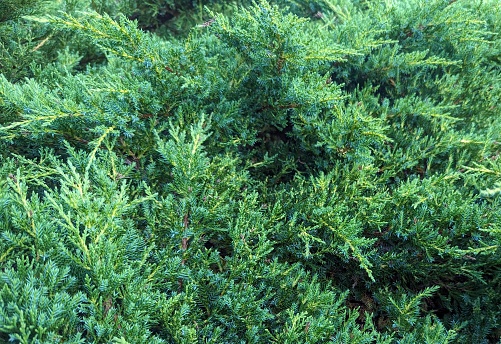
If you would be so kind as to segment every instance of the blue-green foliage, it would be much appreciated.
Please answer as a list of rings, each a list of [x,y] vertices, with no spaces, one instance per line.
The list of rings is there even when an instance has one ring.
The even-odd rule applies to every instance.
[[[347,0],[291,1],[161,1],[149,3],[81,0],[43,3],[21,2],[15,11],[0,10],[0,336],[0,341],[22,343],[407,343],[498,342],[500,309],[500,134],[499,105],[501,93],[501,5],[496,1],[351,1]]]

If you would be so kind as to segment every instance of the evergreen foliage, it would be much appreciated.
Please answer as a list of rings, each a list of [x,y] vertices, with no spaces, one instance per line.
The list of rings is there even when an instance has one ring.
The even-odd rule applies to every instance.
[[[0,0],[0,342],[40,343],[497,343],[501,335],[501,147],[501,2],[494,0],[377,0],[218,1]]]

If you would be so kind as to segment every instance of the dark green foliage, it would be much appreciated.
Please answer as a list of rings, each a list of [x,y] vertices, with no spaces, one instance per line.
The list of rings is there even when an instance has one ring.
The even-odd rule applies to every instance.
[[[347,0],[289,1],[77,1],[8,1],[0,5],[0,337],[0,342],[31,343],[492,343],[499,342],[501,314],[500,118],[501,78],[501,6],[498,1],[351,1]]]

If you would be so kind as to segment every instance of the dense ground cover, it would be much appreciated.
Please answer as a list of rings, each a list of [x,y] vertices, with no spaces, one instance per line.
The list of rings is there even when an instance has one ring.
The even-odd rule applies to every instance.
[[[209,1],[11,0],[0,2],[0,342],[35,343],[497,343],[501,334],[501,248],[501,149],[501,5],[500,1],[388,0]]]

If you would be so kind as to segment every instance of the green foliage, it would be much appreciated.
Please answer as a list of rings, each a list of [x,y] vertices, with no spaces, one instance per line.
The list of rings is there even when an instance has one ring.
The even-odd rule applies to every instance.
[[[9,333],[9,340],[21,343],[30,343],[36,340],[45,343],[55,342],[65,337],[68,343],[82,343],[81,334],[74,330],[79,327],[79,319],[77,312],[85,300],[85,295],[75,288],[76,279],[69,274],[70,268],[59,269],[55,263],[49,260],[36,263],[25,257],[21,257],[5,266],[2,273],[2,285],[0,301],[1,309],[0,317],[2,333]]]
[[[347,0],[261,1],[158,1],[154,2],[78,1],[7,1],[0,12],[0,341],[22,343],[406,343],[499,342],[501,305],[500,129],[499,108],[501,93],[501,5],[496,1],[351,1]]]

